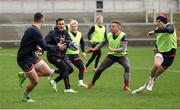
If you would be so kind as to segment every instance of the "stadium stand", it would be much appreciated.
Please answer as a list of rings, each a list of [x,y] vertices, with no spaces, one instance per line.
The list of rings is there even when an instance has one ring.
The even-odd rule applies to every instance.
[[[173,15],[174,19],[173,19],[176,29],[176,30],[178,41],[179,42],[177,42],[179,46],[180,44],[180,14],[175,14]]]
[[[104,4],[104,10],[97,12],[90,7],[85,7],[89,5],[93,5],[94,1],[84,1],[78,0],[79,4],[77,3],[83,10],[79,8],[70,11],[68,7],[66,12],[65,10],[65,6],[58,9],[57,5],[62,3],[58,1],[44,1],[38,2],[35,0],[33,1],[29,0],[26,2],[18,1],[20,0],[13,1],[13,3],[19,5],[17,6],[11,4],[10,11],[5,11],[9,9],[4,9],[2,4],[9,4],[6,0],[0,2],[1,3],[0,20],[0,46],[5,43],[15,43],[15,44],[19,43],[24,31],[32,22],[34,11],[37,10],[41,11],[41,8],[44,9],[39,3],[44,3],[44,6],[49,6],[49,11],[48,9],[44,10],[45,20],[45,24],[42,30],[43,34],[45,35],[54,27],[56,18],[60,17],[64,18],[66,23],[67,23],[70,18],[78,19],[80,25],[79,26],[79,31],[81,31],[85,40],[87,40],[87,33],[89,29],[94,23],[96,15],[100,14],[104,16],[104,23],[107,28],[107,31],[109,31],[110,23],[112,20],[116,19],[121,21],[123,31],[127,33],[131,44],[140,45],[151,45],[153,42],[149,42],[146,36],[147,32],[155,28],[154,21],[156,16],[163,13],[158,12],[159,7],[154,7],[154,4],[158,3],[158,1],[152,3],[151,0],[146,2],[141,1],[137,0],[131,1],[122,1],[114,0],[110,1],[108,0],[104,0],[104,3],[110,3],[110,5]],[[180,14],[176,12],[173,12],[173,21],[175,25],[177,33],[178,39],[180,35]],[[177,3],[174,1],[172,1],[171,5],[168,5],[168,9],[174,6],[172,4]],[[165,14],[169,17],[171,13],[167,12]],[[16,11],[12,11],[13,7],[18,9]],[[30,7],[36,8],[28,12],[28,10],[33,9]],[[133,5],[138,3],[138,7]],[[123,7],[117,7],[118,4]],[[63,3],[68,3],[64,0]],[[126,4],[130,7],[126,7],[125,3]],[[22,8],[25,11],[21,11]],[[76,11],[80,9],[82,11]],[[60,11],[55,10],[56,8]],[[127,10],[122,10],[125,8]],[[133,8],[138,8],[136,10]],[[30,5],[26,4],[29,3]],[[117,10],[120,9],[120,11]],[[153,41],[153,39],[150,40]]]
[[[123,31],[127,33],[129,37],[130,42],[132,42],[133,41],[137,43],[129,43],[132,44],[147,45],[151,45],[152,43],[148,41],[147,37],[146,36],[147,32],[155,27],[153,23],[145,23],[145,13],[143,12],[132,12],[134,13],[128,12],[121,13],[119,12],[113,13],[107,12],[103,12],[105,13],[96,13],[98,14],[102,14],[104,17],[104,21],[107,27],[109,28],[109,24],[113,19],[117,19],[121,21],[123,29]],[[0,19],[0,24],[1,22],[0,28],[1,36],[0,34],[1,44],[3,43],[1,42],[8,40],[14,42],[19,42],[24,31],[32,22],[33,13],[0,13],[1,18]],[[93,25],[94,21],[94,13],[86,13],[80,12],[78,13],[71,12],[67,13],[45,13],[45,25],[42,29],[43,34],[46,35],[53,27],[55,23],[55,19],[58,17],[63,17],[66,21],[67,24],[68,19],[73,18],[78,20],[80,24],[79,29],[83,34],[84,39],[87,40],[87,33],[89,28]],[[174,18],[174,22],[179,22],[178,19],[180,17],[177,13]],[[180,28],[176,26],[177,30],[180,30]],[[140,41],[145,41],[143,42]]]
[[[145,13],[143,12],[135,12],[131,13],[125,12],[126,13],[115,12],[117,13],[109,12],[106,12],[102,13],[96,13],[98,14],[102,14],[104,17],[104,22],[106,25],[106,27],[109,27],[109,23],[114,19],[120,20],[122,22],[123,26],[123,30],[128,34],[130,39],[138,39],[136,38],[144,39],[145,37],[146,32],[150,29],[151,29],[152,25],[149,25],[145,24]],[[1,23],[0,27],[1,31],[0,39],[3,40],[12,40],[10,41],[16,40],[20,40],[21,36],[22,36],[23,32],[27,27],[29,25],[32,23],[33,13],[0,13],[0,16],[2,16],[0,19],[0,23]],[[94,21],[94,13],[85,13],[79,12],[81,13],[45,13],[45,21],[46,25],[42,28],[43,33],[45,36],[54,25],[55,24],[55,20],[57,17],[61,17],[65,19],[67,21],[66,22],[71,18],[77,19],[78,20],[80,24],[79,29],[83,34],[84,38],[87,39],[87,32],[89,28],[93,25]],[[133,25],[130,23],[134,23]]]

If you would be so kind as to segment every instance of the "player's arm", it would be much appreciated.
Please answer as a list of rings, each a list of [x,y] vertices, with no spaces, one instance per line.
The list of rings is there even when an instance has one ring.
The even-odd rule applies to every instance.
[[[108,42],[107,39],[104,39],[103,41],[98,44],[95,48],[95,50],[97,50],[101,48]]]
[[[69,47],[69,46],[72,41],[72,40],[70,36],[67,31],[64,31],[65,38],[65,42],[68,47]]]
[[[54,45],[50,45],[46,43],[45,39],[44,39],[42,34],[39,32],[33,32],[35,33],[31,36],[33,37],[35,41],[37,41],[39,46],[44,50],[49,51],[55,51],[59,49],[59,45],[61,44]]]
[[[53,32],[51,30],[48,34],[47,36],[46,34],[45,41],[48,43],[46,44],[51,44],[53,41]]]
[[[155,45],[155,47],[153,49],[154,54],[156,54],[158,51],[157,45]]]
[[[121,52],[125,51],[126,48],[128,44],[128,39],[127,41],[128,36],[125,34],[121,40],[121,44],[120,48],[114,49],[115,48],[111,48],[109,47],[110,50],[114,52]]]
[[[85,47],[85,43],[83,39],[83,37],[81,37],[80,44],[82,52],[83,57],[86,59]]]
[[[83,37],[81,37],[80,43],[81,51],[84,52],[85,52],[85,43]]]
[[[68,32],[70,30],[67,24],[65,27],[66,32],[67,31]]]
[[[79,49],[78,48],[78,44],[72,41],[72,40],[68,32],[66,31],[64,31],[65,39],[63,38],[64,41],[62,41],[66,43],[64,44],[66,44],[68,48],[75,50]]]
[[[90,43],[91,41],[92,43],[91,39],[91,36],[92,34],[95,30],[95,26],[92,26],[88,32],[87,36]]]
[[[66,43],[63,43],[65,42],[61,39],[56,39],[55,31],[53,30],[51,30],[45,38],[46,43],[51,45],[58,44],[59,45],[59,49],[62,50],[66,49],[67,47]]]
[[[105,29],[104,35],[104,39],[107,39],[107,30]]]
[[[97,45],[97,46],[93,48],[89,48],[87,51],[87,53],[89,53],[99,50],[101,48],[108,42],[106,38],[101,42]]]
[[[168,25],[164,27],[160,27],[154,30],[154,33],[174,33],[174,27],[172,25],[168,24]]]
[[[150,36],[155,34],[156,33],[170,33],[170,34],[174,33],[174,27],[173,26],[169,24],[170,25],[168,25],[165,27],[159,27],[152,31],[148,32],[147,36]]]

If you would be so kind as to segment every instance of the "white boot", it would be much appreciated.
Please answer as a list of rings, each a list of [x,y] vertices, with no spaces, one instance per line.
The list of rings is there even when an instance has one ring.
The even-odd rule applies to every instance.
[[[150,77],[148,84],[146,88],[148,91],[152,91],[152,90],[154,83],[154,77],[152,78]]]
[[[67,93],[78,93],[78,92],[72,89],[65,89],[64,92]]]
[[[81,87],[87,88],[87,85],[83,83],[83,80],[79,80],[78,86]]]
[[[52,81],[51,79],[50,84],[55,92],[59,91],[57,89],[56,83],[53,79]]]
[[[147,85],[146,82],[144,85],[137,89],[133,91],[132,90],[132,94],[138,94],[144,91]]]

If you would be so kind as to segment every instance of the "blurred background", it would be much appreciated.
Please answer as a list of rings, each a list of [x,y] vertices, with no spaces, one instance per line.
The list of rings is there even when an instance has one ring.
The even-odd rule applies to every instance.
[[[122,25],[122,30],[129,35],[129,45],[135,45],[139,46],[146,45],[153,45],[154,41],[154,38],[148,39],[146,36],[147,32],[155,28],[155,18],[159,15],[163,15],[168,17],[170,23],[175,24],[178,40],[178,44],[180,44],[179,39],[180,41],[180,0],[0,0],[0,47],[18,47],[19,43],[24,32],[26,28],[32,24],[33,19],[33,15],[36,11],[41,12],[45,15],[45,23],[42,29],[43,34],[46,35],[55,25],[55,21],[57,17],[61,17],[65,19],[66,23],[68,23],[69,18],[73,18],[79,21],[79,31],[82,32],[84,38],[87,42],[87,33],[90,27],[95,23],[95,19],[97,15],[104,15],[104,24],[107,29],[108,33],[111,21],[115,19],[121,21]]]

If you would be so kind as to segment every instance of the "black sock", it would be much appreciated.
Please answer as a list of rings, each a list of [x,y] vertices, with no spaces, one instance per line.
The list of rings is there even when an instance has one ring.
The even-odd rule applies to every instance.
[[[54,80],[56,83],[63,79],[63,75],[61,74],[56,78]]]
[[[65,89],[70,89],[70,86],[69,77],[65,77],[67,78],[64,78]]]

